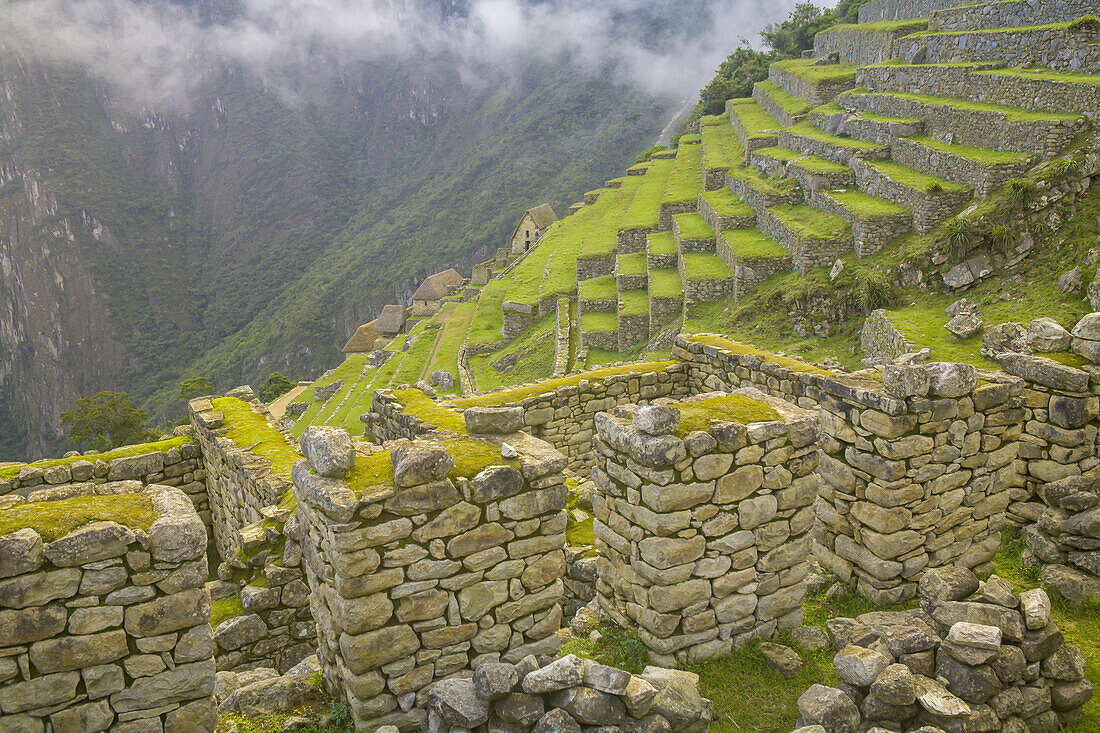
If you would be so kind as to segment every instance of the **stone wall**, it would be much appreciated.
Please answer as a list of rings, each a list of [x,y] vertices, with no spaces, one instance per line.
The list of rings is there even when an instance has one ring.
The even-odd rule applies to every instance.
[[[839,54],[840,62],[860,66],[879,63],[900,57],[903,44],[901,39],[910,34],[913,30],[886,30],[872,31],[845,25],[842,29],[822,31],[815,36],[814,47],[814,55],[819,58],[824,58],[834,53]]]
[[[53,731],[57,733],[92,731],[214,733],[215,723],[213,642],[210,626],[210,598],[205,588],[207,531],[187,496],[177,488],[126,482],[100,484],[78,496],[83,510],[99,519],[72,531],[60,531],[48,518],[58,510],[47,503],[9,503],[0,516],[26,527],[0,537],[0,730],[7,731]]]
[[[1100,107],[1100,89],[1095,85],[1069,83],[1037,76],[1033,78],[1013,72],[999,73],[993,70],[994,64],[970,66],[910,65],[867,67],[857,70],[858,86],[885,92],[899,92],[929,96],[966,99],[982,99],[987,102],[1012,107],[1058,113],[1073,112],[1083,114],[1091,114]]]
[[[811,200],[814,207],[838,216],[848,222],[851,227],[853,236],[853,246],[858,257],[866,257],[878,251],[888,243],[910,230],[912,217],[909,213],[882,216],[874,218],[860,218],[849,209],[836,201],[829,191],[819,189],[812,192]]]
[[[931,19],[931,28],[941,31],[962,31],[979,29],[1023,27],[1067,22],[1088,14],[1094,14],[1097,8],[1094,0],[1045,0],[1039,3],[1032,0],[1010,0],[999,2],[953,7],[949,6],[934,10]]]
[[[876,0],[860,7],[858,13],[859,23],[927,18],[935,11],[939,9],[956,7],[958,0]]]
[[[528,656],[557,653],[566,523],[565,458],[542,442],[520,434],[506,437],[513,459],[503,458],[501,443],[455,441],[453,434],[438,434],[443,443],[427,440],[395,442],[370,457],[356,456],[353,461],[332,461],[330,456],[350,454],[350,438],[344,433],[345,450],[307,450],[307,459],[294,464],[297,510],[312,613],[319,629],[319,655],[327,687],[348,701],[358,729],[369,730],[388,723],[407,730],[423,725],[427,690],[433,683],[488,662],[517,662]]]
[[[1100,66],[1100,47],[1096,42],[1100,37],[1100,31],[1088,27],[1073,29],[1064,28],[1027,29],[1029,28],[935,34],[916,36],[902,42],[922,45],[926,50],[928,63],[958,63],[996,59],[1008,66],[1026,66],[1034,63],[1054,69],[1068,71],[1081,71],[1094,69]]]
[[[541,665],[533,656],[515,664],[489,663],[479,666],[470,678],[455,678],[439,682],[428,696],[428,730],[434,733],[467,733],[471,731],[507,731],[511,733],[594,730],[603,733],[634,733],[640,731],[675,731],[679,733],[706,733],[713,717],[713,704],[699,694],[699,677],[694,673],[648,666],[638,675],[571,655]]]
[[[878,198],[898,203],[911,211],[913,228],[918,234],[925,234],[929,232],[959,209],[970,197],[969,192],[931,191],[920,191],[905,185],[885,175],[870,163],[855,158],[850,161],[859,189]]]
[[[678,204],[661,203],[659,207],[658,226],[658,231],[667,231],[671,230],[673,222],[673,217],[678,214],[687,213],[693,213],[697,211],[697,202]]]
[[[721,232],[727,229],[748,228],[755,226],[755,215],[720,216],[706,198],[701,195],[698,203],[699,213],[715,231]],[[725,188],[725,172],[723,169],[721,183],[713,190]]]
[[[818,84],[805,80],[771,64],[769,70],[769,80],[780,85],[790,93],[802,99],[815,108],[831,102],[842,93],[856,86],[853,82]]]
[[[207,487],[214,541],[219,555],[224,558],[241,544],[239,532],[242,527],[261,520],[264,507],[278,504],[293,486],[287,477],[273,472],[271,461],[253,452],[250,446],[242,446],[225,436],[229,429],[223,412],[217,409],[210,398],[198,398],[189,403],[190,420],[195,437],[201,447],[207,475]],[[264,418],[271,428],[284,435],[290,449],[294,451],[293,440],[276,421],[268,419],[267,409],[255,396],[249,387],[241,387],[226,393],[225,398],[239,401]]]
[[[505,341],[509,341],[521,333],[536,320],[537,316],[536,306],[511,302],[507,302],[502,305],[502,315],[503,319],[502,334]]]
[[[9,478],[0,478],[0,495],[15,494],[34,500],[34,495],[44,490],[65,491],[84,483],[97,484],[134,479],[145,485],[154,484],[178,487],[188,495],[205,524],[210,525],[210,512],[206,495],[206,473],[201,461],[200,448],[192,438],[190,429],[179,428],[176,437],[99,454],[95,453],[63,459],[54,459],[4,468],[4,473],[14,473]]]
[[[1025,565],[1042,564],[1041,577],[1045,586],[1056,590],[1065,598],[1075,603],[1083,603],[1100,597],[1100,525],[1097,521],[1100,504],[1100,470],[1095,469],[1087,473],[1039,485],[1037,494],[1043,503],[1042,511],[1036,523],[1023,529],[1027,549],[1024,554]]]
[[[682,314],[683,308],[683,297],[663,298],[650,296],[650,333],[657,333],[669,320]]]
[[[947,180],[963,183],[974,188],[974,194],[979,197],[987,197],[1010,179],[1022,176],[1030,166],[1027,162],[1013,163],[1002,163],[991,165],[973,161],[951,152],[928,146],[903,138],[897,138],[891,143],[892,157],[896,162],[919,171],[934,172],[937,176]]]
[[[925,133],[938,137],[950,134],[955,143],[1001,151],[1028,153],[1039,153],[1046,158],[1052,157],[1065,149],[1082,129],[1083,121],[1061,120],[1017,120],[1008,118],[1001,113],[970,109],[958,106],[932,104],[886,93],[862,93],[847,92],[836,100],[847,110],[900,119],[921,119]]]
[[[854,730],[989,731],[1053,731],[1074,727],[1081,719],[1081,706],[1093,696],[1093,685],[1086,677],[1086,662],[1079,648],[1065,644],[1063,634],[1051,617],[1051,602],[1042,588],[1017,593],[1011,584],[993,575],[983,582],[964,568],[953,568],[926,572],[920,583],[920,608],[911,611],[867,613],[854,619],[838,618],[825,622],[832,644],[838,650],[833,661],[841,681],[835,688],[814,684],[798,699],[800,725],[818,725],[829,733]]]
[[[617,253],[624,254],[645,251],[647,247],[647,240],[648,234],[656,230],[644,228],[638,228],[636,229],[619,229],[617,232]]]
[[[648,313],[640,315],[628,315],[620,312],[618,318],[617,350],[622,353],[648,340],[650,333],[649,326],[650,326]]]
[[[903,354],[918,352],[920,347],[915,344],[895,327],[889,320],[884,310],[880,309],[872,312],[865,318],[860,337],[861,350],[866,358],[897,358]]]
[[[593,498],[598,562],[597,597],[600,609],[622,627],[636,628],[652,659],[666,665],[723,655],[751,640],[801,623],[816,483],[818,416],[751,389],[739,395],[703,395],[674,405],[625,409],[597,415],[597,463],[592,475],[599,490]],[[723,416],[764,407],[772,416],[747,424],[713,421],[686,435],[680,429],[681,414],[691,415],[693,409],[706,409]]]
[[[588,349],[593,348],[608,351],[617,351],[619,342],[617,329],[613,331],[585,331],[582,326],[580,341],[581,347]]]
[[[578,259],[576,262],[576,278],[578,282],[607,275],[613,275],[615,270],[616,258],[614,253],[601,257],[596,257],[584,259]]]

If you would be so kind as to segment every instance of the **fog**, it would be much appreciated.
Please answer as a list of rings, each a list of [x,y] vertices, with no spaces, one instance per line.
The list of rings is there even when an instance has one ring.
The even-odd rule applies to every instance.
[[[0,38],[5,44],[49,60],[83,64],[123,102],[160,111],[184,111],[191,106],[206,77],[222,68],[239,68],[258,77],[291,103],[307,94],[310,85],[350,63],[383,59],[450,58],[470,83],[491,83],[495,75],[510,73],[527,54],[565,54],[593,74],[609,74],[653,94],[678,98],[694,95],[741,38],[756,43],[765,24],[783,19],[794,8],[795,0],[697,0],[692,4],[667,0],[259,0],[8,0],[0,12]]]

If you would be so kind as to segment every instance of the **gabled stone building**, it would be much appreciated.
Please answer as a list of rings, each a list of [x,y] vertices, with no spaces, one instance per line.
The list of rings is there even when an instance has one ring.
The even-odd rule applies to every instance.
[[[373,327],[380,337],[385,338],[392,338],[404,332],[408,315],[406,309],[399,305],[391,304],[385,306],[379,316],[373,323]]]
[[[528,210],[524,213],[516,227],[511,238],[511,250],[513,255],[519,255],[529,250],[558,218],[551,205],[547,203]]]
[[[464,281],[461,275],[453,268],[431,275],[424,281],[413,295],[411,310],[413,316],[423,316],[435,314],[441,307],[443,299],[459,290]]]

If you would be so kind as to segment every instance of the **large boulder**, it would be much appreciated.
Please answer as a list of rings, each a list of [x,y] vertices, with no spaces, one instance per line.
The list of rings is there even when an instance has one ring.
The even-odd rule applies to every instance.
[[[814,684],[801,695],[797,702],[801,723],[810,726],[819,725],[828,733],[855,733],[860,730],[861,716],[855,703],[848,694],[837,688]]]
[[[308,678],[296,675],[285,675],[261,680],[235,690],[226,697],[219,707],[220,713],[233,713],[249,717],[259,717],[275,713],[289,711],[320,698],[320,692]]]
[[[303,454],[320,476],[331,478],[344,478],[354,465],[355,453],[349,432],[345,429],[328,426],[311,426],[305,430],[300,439],[300,446]]]

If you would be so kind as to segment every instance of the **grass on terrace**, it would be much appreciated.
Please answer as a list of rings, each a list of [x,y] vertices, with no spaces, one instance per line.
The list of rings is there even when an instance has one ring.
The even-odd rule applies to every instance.
[[[723,260],[716,253],[699,252],[681,253],[685,280],[692,282],[702,282],[724,280],[732,278],[732,274]]]
[[[700,146],[690,145],[678,149],[673,168],[665,193],[661,200],[661,204],[688,204],[697,202],[703,187],[702,158],[702,150]]]
[[[682,298],[683,288],[679,272],[676,268],[664,268],[662,269],[650,269],[649,274],[649,298]]]
[[[87,456],[77,456],[65,458],[41,460],[31,464],[19,464],[0,467],[0,479],[9,479],[17,477],[23,467],[29,465],[36,469],[43,470],[58,466],[67,465],[83,460],[94,462],[99,461],[109,462],[116,458],[134,456],[152,452],[162,452],[194,441],[188,436],[181,436],[143,444],[123,447],[100,453]]]
[[[393,390],[394,399],[401,405],[404,412],[417,417],[441,430],[448,430],[460,434],[467,434],[464,418],[457,412],[442,406],[419,390],[414,388]]]
[[[405,352],[390,382],[395,385],[406,384],[413,384],[421,379],[433,353],[437,342],[442,334],[442,328],[434,318],[423,328],[411,347]]]
[[[614,275],[607,275],[582,281],[579,285],[579,299],[583,301],[600,300],[615,300],[617,296],[616,280]]]
[[[33,502],[20,504],[0,511],[0,536],[25,528],[33,529],[40,534],[44,542],[52,542],[89,523],[99,521],[112,521],[130,528],[148,531],[157,517],[150,497],[143,494],[124,494],[107,496],[80,496],[54,501]]]
[[[630,290],[619,293],[619,316],[649,316],[649,297],[646,290]]]
[[[722,238],[727,243],[735,257],[739,260],[764,259],[785,259],[791,257],[791,253],[784,247],[770,238],[758,229],[731,229],[722,232]]]
[[[560,387],[576,386],[581,380],[601,381],[613,376],[632,373],[655,373],[664,371],[678,362],[672,361],[656,361],[635,363],[586,371],[562,377],[529,384],[524,384],[514,389],[477,395],[454,400],[459,411],[474,406],[491,406],[515,403],[527,397],[553,392]]]
[[[616,274],[627,276],[641,276],[646,274],[648,268],[646,252],[637,252],[628,254],[618,255],[616,263]]]
[[[1036,33],[1054,31],[1072,31],[1075,21],[1028,26],[991,28],[985,29],[969,29],[957,31],[944,31],[928,30],[912,33],[910,37],[917,38],[931,36],[941,36],[983,34],[1018,33]]]
[[[754,153],[777,161],[784,164],[789,162],[798,158],[804,157],[804,154],[781,146],[772,146],[755,150]]]
[[[992,166],[1008,164],[1016,164],[1025,162],[1030,158],[1028,154],[998,151],[957,144],[948,144],[928,136],[910,138],[915,143],[946,153],[955,155],[971,162],[986,166]]]
[[[815,59],[789,59],[773,63],[772,67],[815,85],[839,84],[850,83],[854,85],[858,67],[849,64],[815,65]]]
[[[674,236],[671,231],[649,233],[647,240],[647,251],[649,255],[675,255],[678,251]]]
[[[439,348],[433,364],[426,370],[428,374],[439,369],[445,369],[453,375],[457,375],[458,354],[476,309],[476,303],[472,302],[453,304],[442,336],[439,343]],[[452,391],[457,391],[458,387],[456,378],[456,384]]]
[[[616,313],[612,312],[588,312],[580,314],[580,325],[582,333],[617,333],[618,329],[618,318]]]
[[[714,240],[715,231],[699,213],[688,213],[673,215],[674,225],[679,234],[681,240],[687,239],[692,240]]]
[[[850,172],[851,168],[817,156],[808,156],[792,161],[792,165],[797,168],[806,172],[824,175],[832,174],[838,175]]]
[[[768,209],[774,216],[798,236],[813,239],[831,240],[850,235],[850,227],[843,219],[837,216],[811,207],[805,204],[783,204]]]
[[[552,313],[542,317],[502,349],[489,353],[470,356],[470,364],[479,390],[486,391],[502,386],[509,387],[543,378],[552,374],[554,362],[556,314]],[[505,369],[494,369],[493,364],[507,363],[513,360],[513,364]]]
[[[877,93],[861,94],[857,96],[880,97],[890,97],[934,108],[949,108],[969,111],[994,113],[1002,115],[1008,120],[1024,122],[1053,120],[1060,121],[1075,121],[1080,115],[1031,111],[1019,108],[977,102],[969,100],[937,97],[895,92]]]
[[[701,126],[701,132],[703,148],[703,167],[707,170],[729,169],[745,165],[745,159],[744,150],[727,116],[723,115],[719,124]]]
[[[698,134],[688,134],[686,135],[682,135],[678,140],[678,144],[685,145],[692,145],[701,143],[701,136]]]
[[[734,106],[730,112],[738,119],[745,133],[746,138],[750,140],[770,138],[775,137],[776,131],[782,127],[769,112],[757,103]]]
[[[980,70],[972,72],[979,75],[1002,76],[1011,76],[1029,80],[1033,79],[1072,84],[1078,84],[1094,86],[1100,84],[1100,75],[1094,75],[1072,72],[1062,72],[1047,68],[1037,68],[1033,69],[1002,69]]]
[[[646,175],[641,178],[641,184],[619,222],[619,227],[623,229],[656,229],[658,225],[659,206],[664,195],[675,163],[674,159],[659,159],[653,161]]]
[[[904,166],[893,161],[865,161],[888,178],[913,190],[926,193],[933,193],[937,191],[947,193],[963,193],[969,191],[968,187],[963,184],[948,181],[928,175],[914,169]]]
[[[929,19],[907,19],[894,21],[883,21],[868,23],[844,24],[836,25],[826,29],[828,32],[847,33],[902,32],[906,31],[913,34],[929,27]]]
[[[789,116],[798,117],[807,114],[812,106],[804,100],[788,92],[780,85],[770,81],[761,81],[756,84],[761,92],[768,97]]]
[[[828,134],[807,121],[803,121],[785,129],[791,133],[809,139],[848,149],[868,151],[886,149],[885,145]]]
[[[858,190],[853,189],[842,191],[828,191],[828,196],[860,219],[868,219],[903,216],[908,216],[911,212],[903,206],[877,198]]]
[[[742,201],[728,188],[723,188],[718,190],[706,192],[702,194],[703,199],[711,206],[719,217],[754,217],[755,213],[749,205]]]
[[[689,337],[690,342],[710,345],[734,354],[760,356],[767,362],[789,369],[794,372],[827,376],[833,374],[833,372],[798,359],[780,355],[723,337],[711,334],[697,334]]]
[[[724,114],[717,114],[713,115],[707,115],[700,117],[699,122],[701,127],[722,125],[724,124],[728,124],[728,117]]]
[[[500,332],[503,326],[503,315],[501,307],[507,296],[509,285],[509,280],[491,280],[483,289],[478,301],[473,320],[470,327],[468,347],[486,346],[503,342]],[[545,246],[547,242],[543,241],[538,248]]]

